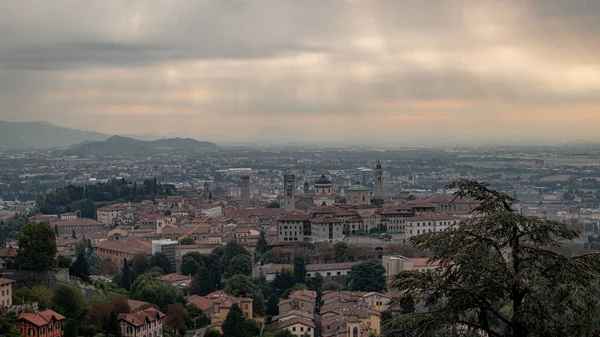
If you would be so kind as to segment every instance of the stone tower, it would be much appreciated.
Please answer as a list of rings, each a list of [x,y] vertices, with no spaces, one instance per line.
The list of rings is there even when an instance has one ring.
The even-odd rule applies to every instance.
[[[305,194],[309,194],[310,190],[309,192],[309,184],[307,180],[305,180],[303,188],[303,193]]]
[[[383,170],[380,162],[378,159],[374,173],[374,199],[383,199],[384,195],[383,186]]]
[[[210,191],[209,184],[208,182],[204,182],[203,185],[203,189],[201,193],[202,204],[203,203],[209,203],[210,201]]]
[[[243,176],[241,180],[241,208],[244,209],[248,208],[250,205],[250,177],[248,176]]]
[[[295,191],[296,187],[295,182],[295,175],[290,173],[289,169],[284,175],[284,208],[285,212],[291,212],[295,210]]]

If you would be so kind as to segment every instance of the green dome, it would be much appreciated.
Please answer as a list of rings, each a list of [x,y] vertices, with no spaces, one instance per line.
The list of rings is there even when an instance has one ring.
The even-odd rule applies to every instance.
[[[358,182],[357,182],[349,188],[348,187],[347,191],[369,191],[371,190],[367,187],[363,185],[362,185]]]

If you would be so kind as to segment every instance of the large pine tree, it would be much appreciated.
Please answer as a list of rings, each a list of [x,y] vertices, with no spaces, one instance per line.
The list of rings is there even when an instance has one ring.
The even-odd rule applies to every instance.
[[[90,268],[86,254],[82,251],[80,251],[76,259],[69,268],[69,275],[77,277],[85,281],[90,281]]]
[[[388,336],[429,336],[468,335],[498,337],[577,336],[593,336],[598,330],[598,319],[600,311],[600,255],[596,253],[572,257],[564,255],[556,250],[564,242],[579,238],[579,233],[564,224],[521,214],[513,206],[516,200],[503,193],[490,189],[486,184],[465,180],[458,180],[447,187],[454,190],[456,198],[471,198],[481,203],[469,217],[450,230],[411,237],[411,243],[432,253],[430,260],[439,262],[439,268],[428,272],[404,271],[395,276],[391,285],[400,291],[396,303],[417,303],[417,312],[398,316],[388,330]]]
[[[229,337],[252,337],[251,331],[248,327],[248,323],[244,317],[243,313],[241,309],[237,304],[233,304],[225,320],[222,325],[223,335]]]

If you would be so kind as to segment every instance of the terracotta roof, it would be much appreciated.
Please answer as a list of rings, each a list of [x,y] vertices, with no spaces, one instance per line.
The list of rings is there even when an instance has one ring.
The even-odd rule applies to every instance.
[[[15,248],[8,247],[0,249],[0,257],[12,257],[16,256],[17,252],[17,249]]]
[[[119,240],[107,241],[101,242],[96,245],[97,248],[101,248],[113,251],[127,253],[135,255],[140,253],[148,255],[152,254],[152,247],[150,243],[136,239],[132,238],[124,238]]]
[[[289,326],[291,326],[295,324],[302,324],[306,326],[310,327],[314,329],[315,327],[313,320],[304,318],[302,317],[297,317],[289,320],[281,321],[277,324],[279,329],[283,329]]]
[[[313,317],[313,315],[308,312],[304,311],[296,310],[291,310],[287,312],[276,316],[271,319],[274,321],[278,321],[279,319],[291,316],[295,316],[294,315],[303,317],[307,319],[312,319]]]
[[[18,320],[26,320],[31,323],[39,327],[47,325],[53,317],[58,321],[64,320],[66,318],[53,310],[46,310],[41,312],[35,313],[21,313],[18,318]]]
[[[340,269],[350,269],[355,265],[362,263],[360,262],[346,262],[342,263],[320,264],[310,264],[306,265],[307,272],[308,271],[322,271]]]
[[[12,283],[16,281],[9,279],[5,278],[1,278],[0,276],[0,285],[10,284],[11,283]]]
[[[318,217],[310,220],[312,221],[310,222],[317,223],[339,223],[344,222],[341,220],[336,218],[330,217]]]
[[[128,299],[127,302],[130,309],[130,313],[132,313],[141,310],[139,309],[143,309],[151,307],[151,305],[149,302],[134,300]]]
[[[440,215],[434,214],[436,215],[424,215],[407,218],[405,218],[405,221],[435,221],[454,220],[459,220],[459,218],[455,216],[449,215]]]
[[[409,202],[409,203],[412,207],[425,208],[435,208],[438,206],[424,200],[414,200]]]
[[[193,277],[175,273],[171,273],[171,274],[162,275],[156,278],[156,280],[168,282],[178,282],[182,281],[191,280],[191,278]]]
[[[103,224],[95,220],[86,218],[79,218],[75,219],[62,219],[57,221],[56,225],[60,227],[67,226],[103,226]]]
[[[280,217],[276,220],[281,221],[306,221],[310,219],[310,216],[290,213]]]

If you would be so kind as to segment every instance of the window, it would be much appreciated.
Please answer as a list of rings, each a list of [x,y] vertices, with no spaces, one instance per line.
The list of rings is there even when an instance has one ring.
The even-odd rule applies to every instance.
[[[338,270],[337,275],[341,275],[341,271],[340,273]]]
[[[296,331],[296,327],[292,327],[292,331],[295,332]]]
[[[45,332],[45,328],[43,327],[41,327],[39,328],[40,334],[44,334]]]
[[[309,328],[308,326],[307,331],[310,332],[311,330],[310,326]]]
[[[57,330],[60,329],[60,323],[56,323],[55,326],[55,327]]]
[[[304,331],[304,327],[300,327],[300,331],[303,332]]]
[[[47,327],[48,332],[52,332],[53,328],[52,330],[52,324],[49,324]]]
[[[133,328],[131,327],[127,327],[126,331],[127,329],[127,334],[132,334],[133,332]]]
[[[34,336],[35,333],[33,328],[29,328],[28,333],[29,336]]]
[[[331,273],[329,272],[327,272],[327,276],[331,276]]]

